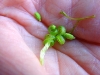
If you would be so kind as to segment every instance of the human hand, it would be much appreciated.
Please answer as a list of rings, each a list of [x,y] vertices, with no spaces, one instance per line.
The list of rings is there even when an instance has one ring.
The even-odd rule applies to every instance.
[[[45,0],[47,1],[41,0],[2,0],[0,3],[0,35],[0,75],[99,75],[100,73],[99,68],[100,70],[100,62],[99,64],[100,56],[99,58],[100,50],[99,52],[100,46],[99,47],[100,42],[99,37],[100,39],[99,29],[100,31],[99,24],[99,12],[96,10],[100,10],[98,6],[99,6],[99,2],[100,0],[92,1],[94,0],[81,0],[77,2],[78,1],[73,0],[69,1],[70,0]],[[75,34],[76,39],[72,41],[67,41],[66,39],[66,43],[63,45],[59,45],[57,42],[54,47],[49,49],[46,53],[45,58],[45,62],[43,66],[42,67],[39,61],[40,50],[41,50],[43,46],[42,42],[46,33],[47,33],[47,27],[51,24],[59,25],[63,25],[66,27],[67,31],[71,30],[74,24],[74,22],[66,18],[58,13],[62,10],[69,14],[70,15],[71,13],[73,17],[82,17],[92,15],[96,15],[96,18],[92,19],[88,19],[81,22],[80,22],[73,33],[74,36]],[[43,21],[39,22],[33,17],[33,15],[37,10],[42,16],[42,20]]]

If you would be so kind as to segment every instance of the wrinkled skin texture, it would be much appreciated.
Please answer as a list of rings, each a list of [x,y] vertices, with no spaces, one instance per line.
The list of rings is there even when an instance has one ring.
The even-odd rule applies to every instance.
[[[100,14],[100,10],[99,3],[100,5],[100,0],[0,0],[0,75],[100,75],[100,25]],[[73,34],[76,38],[75,40],[71,41],[66,40],[66,42],[64,45],[60,45],[57,43],[51,48],[46,52],[45,58],[45,62],[43,66],[39,63],[39,53],[43,46],[42,42],[44,37],[47,32],[47,28],[50,24],[63,25],[66,27],[67,31],[70,31],[75,23],[75,22],[70,20],[59,14],[61,10],[65,11],[69,15],[73,17],[82,17],[89,16],[95,14],[96,18],[84,20],[85,21],[81,21],[74,31]],[[42,16],[42,22],[38,22],[33,16],[33,15],[37,10]]]

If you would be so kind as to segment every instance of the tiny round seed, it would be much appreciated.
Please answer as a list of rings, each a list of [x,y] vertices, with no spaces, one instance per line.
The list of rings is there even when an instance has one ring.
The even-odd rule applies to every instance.
[[[56,39],[54,35],[50,34],[47,34],[45,37],[45,39],[49,38],[55,40]]]
[[[40,21],[41,21],[41,16],[37,11],[34,15],[37,20]]]
[[[69,40],[72,40],[76,38],[71,34],[70,33],[66,33],[62,36],[65,36],[63,37]]]
[[[48,29],[48,32],[53,35],[57,35],[58,33],[58,31],[55,25],[50,25]]]
[[[62,35],[62,34],[66,33],[66,30],[64,26],[58,26],[57,31],[58,29],[58,33]]]
[[[50,46],[53,46],[55,42],[53,39],[49,38],[46,39],[42,42],[45,44],[50,43]]]
[[[65,39],[62,35],[58,35],[57,34],[56,39],[61,45],[65,43]]]

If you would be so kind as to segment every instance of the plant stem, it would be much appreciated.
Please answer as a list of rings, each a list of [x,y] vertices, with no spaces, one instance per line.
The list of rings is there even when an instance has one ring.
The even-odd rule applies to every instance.
[[[76,27],[80,21],[77,21],[72,29],[69,33],[71,33],[72,34]]]
[[[81,18],[73,18],[69,16],[63,11],[59,12],[64,15],[66,17],[72,20],[78,20],[76,21],[81,20],[82,20],[90,18],[94,18],[96,16],[94,15]]]
[[[42,66],[44,63],[44,57],[46,52],[50,46],[50,43],[46,43],[44,47],[42,49],[40,53],[40,62]]]

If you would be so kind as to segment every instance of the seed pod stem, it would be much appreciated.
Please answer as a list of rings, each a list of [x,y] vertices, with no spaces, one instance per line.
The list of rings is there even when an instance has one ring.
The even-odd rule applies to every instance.
[[[42,49],[40,53],[40,62],[42,66],[44,63],[44,57],[46,52],[50,46],[50,43],[49,43],[45,44],[45,45]]]
[[[77,21],[74,26],[69,33],[71,33],[72,34],[75,29],[80,21]]]
[[[81,18],[74,18],[69,16],[63,11],[62,11],[59,13],[70,19],[71,20],[77,20],[78,21],[90,18],[95,18],[95,15],[85,17]]]

